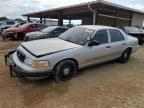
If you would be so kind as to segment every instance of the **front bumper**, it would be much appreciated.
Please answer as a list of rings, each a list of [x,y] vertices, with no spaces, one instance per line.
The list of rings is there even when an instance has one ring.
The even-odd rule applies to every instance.
[[[12,57],[12,54],[16,51],[11,51],[5,55],[5,64],[9,66],[10,74],[11,77],[15,77],[13,76],[20,77],[39,77],[46,76],[50,76],[55,74],[55,72],[51,71],[47,71],[33,72],[27,72],[18,66],[17,66]]]
[[[5,38],[15,38],[16,33],[9,33],[5,32],[3,33],[2,31],[2,36]]]

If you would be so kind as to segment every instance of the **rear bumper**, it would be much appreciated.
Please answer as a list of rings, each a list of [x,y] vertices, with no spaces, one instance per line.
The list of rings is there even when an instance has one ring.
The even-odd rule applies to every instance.
[[[133,49],[132,48],[132,53],[134,53],[139,49],[139,45],[134,46],[132,47]]]
[[[9,53],[5,55],[5,62],[7,66],[8,64],[9,68],[11,77],[13,77],[15,73],[15,77],[16,76],[20,77],[18,76],[25,77],[39,77],[46,76],[50,76],[55,74],[55,72],[51,71],[47,71],[33,72],[29,72],[24,70],[16,65],[16,64],[12,58],[12,53],[13,55],[14,51],[13,51],[9,52]]]

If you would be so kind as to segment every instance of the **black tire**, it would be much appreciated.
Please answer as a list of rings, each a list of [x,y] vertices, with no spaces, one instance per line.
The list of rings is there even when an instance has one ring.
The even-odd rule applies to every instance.
[[[17,33],[17,37],[14,39],[19,40],[24,40],[25,34],[20,32],[21,33]]]
[[[54,77],[57,82],[61,82],[66,81],[71,79],[76,75],[77,71],[77,67],[75,62],[71,60],[67,60],[60,62],[56,67],[55,72],[56,70],[56,73]]]
[[[120,58],[119,57],[119,62],[122,63],[127,63],[129,59],[131,54],[131,50],[130,49],[126,49],[122,54]]]
[[[139,39],[139,45],[143,45],[143,39],[141,39],[143,38]]]
[[[2,40],[5,41],[6,39],[6,37],[2,35]]]

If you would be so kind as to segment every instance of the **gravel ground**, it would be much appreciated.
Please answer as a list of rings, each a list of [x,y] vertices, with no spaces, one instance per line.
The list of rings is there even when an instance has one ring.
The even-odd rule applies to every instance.
[[[94,66],[80,71],[79,75],[71,80],[63,83],[56,83],[50,78],[39,80],[32,80],[17,78],[11,78],[9,75],[9,69],[5,66],[4,62],[3,53],[0,53],[0,108],[144,108],[144,51],[144,46],[139,49],[138,52],[131,56],[130,61],[126,64],[120,64],[115,62],[111,62],[99,65]],[[21,42],[0,42],[0,50],[5,50],[16,47]]]

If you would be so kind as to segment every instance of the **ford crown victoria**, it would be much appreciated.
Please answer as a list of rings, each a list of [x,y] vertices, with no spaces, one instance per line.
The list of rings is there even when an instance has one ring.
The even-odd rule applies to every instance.
[[[89,25],[85,26],[80,26],[74,27],[70,29],[61,35],[57,38],[46,39],[38,40],[27,42],[22,43],[17,49],[8,53],[5,57],[6,63],[8,63],[9,67],[10,67],[11,73],[16,73],[16,75],[25,76],[46,76],[53,75],[56,80],[59,81],[65,81],[70,79],[74,77],[78,71],[79,69],[96,64],[105,62],[113,60],[117,60],[122,63],[126,63],[129,59],[131,54],[136,51],[139,46],[138,44],[138,40],[135,38],[128,35],[121,30],[117,28],[110,27],[104,26]]]

